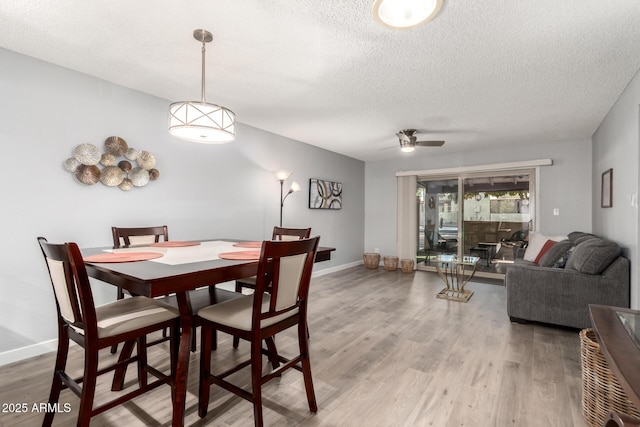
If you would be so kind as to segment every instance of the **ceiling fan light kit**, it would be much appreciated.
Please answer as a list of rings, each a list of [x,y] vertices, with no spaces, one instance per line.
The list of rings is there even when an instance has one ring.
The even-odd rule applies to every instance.
[[[401,151],[409,153],[414,151],[416,146],[437,147],[444,145],[444,141],[418,141],[415,135],[416,131],[415,129],[404,129],[396,133],[397,138],[398,136]]]
[[[375,20],[381,25],[387,28],[394,29],[408,29],[417,27],[433,19],[437,15],[441,8],[444,0],[375,0],[373,6],[373,15]]]
[[[401,138],[400,139],[400,143],[401,151],[407,153],[413,152],[415,149],[415,143],[413,143],[409,140],[405,140]]]

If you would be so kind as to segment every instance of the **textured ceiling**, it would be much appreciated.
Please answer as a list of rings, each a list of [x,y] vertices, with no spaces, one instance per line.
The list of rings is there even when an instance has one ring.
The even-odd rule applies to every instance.
[[[366,161],[407,156],[399,151],[395,131],[406,127],[419,129],[418,139],[446,139],[442,148],[417,148],[413,156],[460,151],[480,147],[590,137],[640,66],[640,1],[636,0],[446,0],[440,14],[425,26],[405,31],[388,30],[376,24],[371,15],[372,0],[215,0],[93,1],[81,0],[1,0],[0,5],[0,46],[172,101],[200,98],[200,44],[192,38],[193,29],[202,28],[212,31],[215,40],[207,46],[206,100],[233,109],[239,122]]]

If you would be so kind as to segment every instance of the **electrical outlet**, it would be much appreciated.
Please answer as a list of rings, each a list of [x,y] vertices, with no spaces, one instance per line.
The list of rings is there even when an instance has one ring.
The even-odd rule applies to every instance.
[[[554,208],[553,210],[553,214],[554,216],[558,216],[559,214],[559,210],[558,208]]]
[[[380,249],[378,248],[374,248],[374,253],[380,253]]]

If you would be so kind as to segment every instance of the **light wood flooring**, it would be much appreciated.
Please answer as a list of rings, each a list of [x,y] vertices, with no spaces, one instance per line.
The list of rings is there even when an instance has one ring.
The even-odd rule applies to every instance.
[[[274,426],[553,426],[586,427],[581,414],[580,345],[578,331],[531,324],[511,324],[506,313],[505,288],[498,284],[470,283],[467,288],[476,292],[467,304],[435,298],[443,284],[435,273],[425,272],[405,273],[366,269],[361,266],[313,279],[310,303],[311,362],[319,410],[316,415],[309,412],[300,373],[292,369],[264,387],[265,425]],[[46,402],[55,354],[47,354],[0,368],[0,400],[2,404],[27,403],[28,413],[0,413],[0,426],[35,426],[41,423],[43,415],[31,410],[34,403]],[[202,420],[197,416],[198,354],[192,354],[185,424],[195,426],[253,426],[251,403],[213,386],[208,416]],[[171,410],[169,387],[161,388],[96,417],[91,426],[170,426]],[[213,357],[213,365],[222,367],[247,355],[248,345],[243,341],[235,352],[228,336],[219,333],[219,346]],[[63,391],[60,402],[70,404],[71,412],[56,414],[54,425],[74,425],[78,400],[70,391]],[[150,361],[166,367],[168,363],[167,347],[157,346],[151,351]],[[277,337],[278,348],[284,355],[294,343],[292,331]],[[77,347],[72,349],[68,365],[81,369],[82,357]],[[235,374],[239,384],[248,384],[248,372]],[[131,369],[127,384],[134,386],[135,369]],[[115,358],[105,350],[104,359]],[[110,394],[103,386],[101,396]]]

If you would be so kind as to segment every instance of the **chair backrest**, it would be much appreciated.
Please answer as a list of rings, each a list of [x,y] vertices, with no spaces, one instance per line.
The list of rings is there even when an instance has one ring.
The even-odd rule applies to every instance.
[[[76,243],[51,244],[43,237],[37,238],[47,265],[55,297],[59,319],[68,324],[84,330],[86,334],[97,334],[97,323],[93,298],[89,280],[82,255]]]
[[[168,233],[168,227],[164,225],[161,226],[129,228],[117,227],[112,227],[112,231],[114,248],[118,248],[141,245],[146,245],[159,242],[162,236],[165,242],[169,240]]]
[[[261,320],[280,315],[297,308],[306,316],[306,306],[311,275],[320,237],[316,237],[292,241],[263,241],[259,263],[254,297],[253,316],[254,328],[259,328]],[[268,311],[263,311],[262,304],[265,288],[270,295],[270,305]]]
[[[272,240],[287,240],[289,241],[294,240],[298,240],[310,237],[311,232],[311,228],[286,228],[275,226],[273,230]]]

